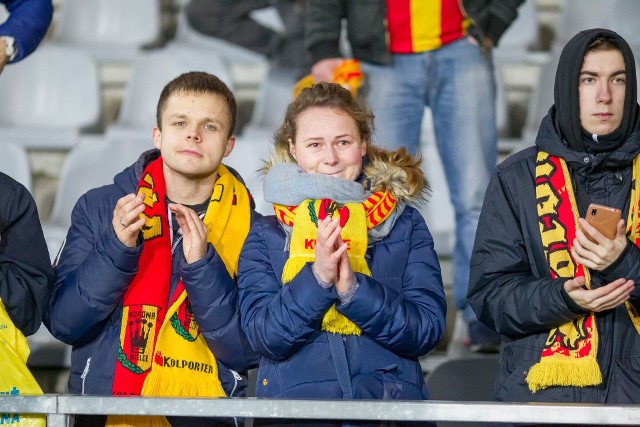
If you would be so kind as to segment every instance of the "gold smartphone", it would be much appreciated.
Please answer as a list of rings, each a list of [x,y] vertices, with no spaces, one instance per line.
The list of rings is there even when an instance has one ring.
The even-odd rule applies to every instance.
[[[615,239],[617,232],[617,225],[621,218],[622,213],[619,209],[591,203],[587,211],[586,218],[587,222],[599,231],[604,236],[611,240]],[[585,231],[585,236],[594,243],[598,243]]]

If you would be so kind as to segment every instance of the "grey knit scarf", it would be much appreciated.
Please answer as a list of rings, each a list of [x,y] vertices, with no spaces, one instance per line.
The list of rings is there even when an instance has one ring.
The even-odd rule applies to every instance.
[[[264,178],[264,197],[267,202],[288,206],[297,206],[307,199],[331,199],[338,203],[363,202],[373,193],[360,182],[347,180],[326,175],[305,173],[299,166],[293,163],[281,163],[272,166]],[[399,216],[403,211],[405,206],[404,202],[398,201],[394,210],[385,221],[368,231],[369,244],[382,239],[388,235]],[[283,225],[287,235],[286,250],[288,250],[291,227]]]

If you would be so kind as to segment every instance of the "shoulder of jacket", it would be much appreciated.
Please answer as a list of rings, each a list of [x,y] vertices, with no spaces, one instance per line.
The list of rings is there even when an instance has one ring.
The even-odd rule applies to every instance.
[[[537,155],[538,151],[538,146],[532,146],[526,148],[511,155],[499,164],[496,168],[497,173],[501,174],[513,169],[519,168],[524,166],[528,167],[529,163],[535,165],[535,159]]]

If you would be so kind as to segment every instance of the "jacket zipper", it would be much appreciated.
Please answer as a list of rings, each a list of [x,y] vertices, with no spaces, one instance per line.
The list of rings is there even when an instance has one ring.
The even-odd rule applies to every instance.
[[[89,357],[86,362],[86,364],[82,374],[81,373],[82,385],[82,389],[81,394],[85,396],[85,381],[90,369],[91,357]]]
[[[238,382],[242,380],[242,378],[239,374],[239,373],[231,369],[230,370],[234,378],[234,385],[232,390],[228,397],[233,397],[238,385]],[[234,421],[236,427],[239,427],[237,417],[233,417]]]
[[[239,373],[231,369],[230,370],[234,378],[234,385],[230,394],[228,397],[233,397],[238,385],[238,382],[242,380],[242,378],[239,374]]]

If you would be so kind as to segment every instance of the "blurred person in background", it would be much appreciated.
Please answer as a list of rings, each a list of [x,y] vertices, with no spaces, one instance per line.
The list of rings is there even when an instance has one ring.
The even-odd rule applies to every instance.
[[[303,14],[305,1],[301,0],[191,0],[186,7],[186,14],[189,24],[200,33],[225,40],[229,42],[261,54],[265,55],[271,62],[276,67],[292,71],[295,77],[306,72],[311,65],[311,57],[304,47],[304,18]],[[278,14],[283,26],[283,32],[279,32],[259,22],[252,17],[251,13],[269,7],[274,7]]]

